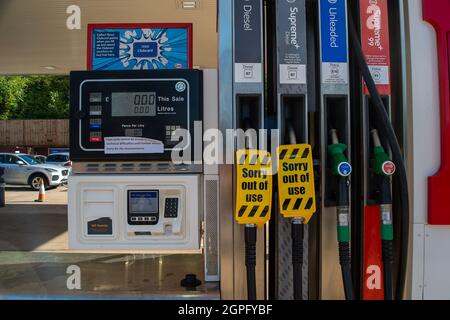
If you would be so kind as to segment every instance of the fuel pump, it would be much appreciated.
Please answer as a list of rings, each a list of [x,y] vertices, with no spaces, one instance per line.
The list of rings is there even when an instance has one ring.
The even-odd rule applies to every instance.
[[[381,137],[384,137],[386,144],[392,152],[393,160],[397,167],[397,173],[399,213],[399,248],[399,266],[397,279],[392,294],[387,282],[387,298],[393,295],[396,299],[401,300],[404,294],[406,279],[406,272],[408,256],[409,236],[409,199],[407,177],[405,163],[397,136],[390,120],[390,111],[388,101],[382,97],[384,90],[389,90],[389,65],[384,65],[388,61],[386,57],[382,58],[381,66],[373,65],[369,65],[374,57],[369,55],[363,48],[367,43],[362,44],[355,25],[356,18],[350,15],[350,43],[353,49],[355,63],[364,81],[366,93],[370,96],[370,101],[369,110],[372,114],[372,119],[376,118],[377,132],[372,131],[372,135],[375,151],[375,156],[386,161],[386,157],[379,146],[381,141],[377,138],[379,133]],[[366,12],[375,14],[370,16],[368,21],[374,23],[366,26],[373,26],[380,38],[383,33],[383,25],[387,24],[387,2],[378,0],[376,5],[370,1],[360,0],[361,17],[366,2],[371,10]],[[384,255],[386,259],[387,273],[392,265],[389,258],[390,252],[390,248],[386,246]],[[390,40],[385,38],[377,42],[383,47],[386,42]],[[385,194],[387,195],[387,181],[384,181]],[[392,202],[388,199],[383,199],[379,202]],[[385,282],[391,281],[389,273]],[[365,140],[368,146],[369,138]],[[382,211],[387,208],[384,206],[381,209]],[[390,240],[389,235],[385,239]]]
[[[322,191],[321,212],[321,272],[322,284],[333,280],[333,285],[322,285],[321,292],[321,298],[328,299],[345,298],[351,300],[355,298],[352,280],[350,261],[350,221],[349,198],[350,190],[349,177],[352,172],[352,167],[347,159],[351,158],[351,139],[349,62],[347,16],[347,0],[332,1],[320,0],[318,9],[321,56],[320,115],[320,124],[321,164],[322,170],[321,177]],[[343,278],[343,282],[335,281],[339,278]],[[338,267],[337,261],[340,261],[341,268]],[[339,239],[337,247],[335,239]]]
[[[70,78],[71,90],[70,131],[71,157],[73,161],[73,174],[69,180],[69,246],[75,249],[95,250],[101,248],[108,250],[200,250],[200,236],[199,230],[201,218],[198,214],[201,203],[201,188],[204,169],[201,162],[195,161],[194,150],[204,144],[186,136],[195,131],[195,121],[202,121],[203,107],[203,72],[198,70],[169,70],[163,71],[103,71],[72,72]]]
[[[237,142],[235,137],[245,131],[253,129],[250,133],[265,128],[265,99],[264,66],[265,62],[264,47],[264,0],[219,0],[218,5],[219,20],[218,22],[219,38],[219,127],[224,137],[229,131],[237,134],[226,140],[226,159],[223,164],[219,165],[219,191],[221,254],[221,283],[222,299],[236,299],[255,298],[255,288],[252,283],[256,282],[256,298],[263,299],[266,295],[265,287],[266,247],[264,240],[266,235],[262,225],[257,233],[251,222],[246,230],[236,226],[236,215],[232,215],[237,209],[237,196],[242,193],[237,192],[239,187],[237,167],[240,159],[234,162],[235,152],[228,154],[227,150],[249,149],[248,151],[257,149],[256,143],[260,142],[259,148],[265,150],[263,140],[251,139],[246,135],[244,144],[240,138]],[[255,234],[257,238],[256,245],[256,260],[246,259],[246,255],[244,243],[246,239],[253,244]],[[249,291],[244,285],[247,281],[244,270],[249,265]],[[256,281],[250,280],[256,277]]]
[[[308,50],[314,50],[314,46],[308,46],[307,32],[312,31],[307,22],[307,6],[305,0],[290,1],[282,0],[267,1],[267,25],[272,27],[268,28],[268,108],[276,114],[277,127],[280,131],[278,144],[283,146],[280,151],[284,150],[290,155],[289,151],[302,149],[299,144],[308,142],[308,116],[313,106],[314,94],[310,94],[311,83],[314,83],[314,73],[309,70],[309,63]],[[273,269],[269,271],[273,277],[273,282],[274,299],[287,300],[293,297],[297,300],[309,296],[309,288],[302,288],[302,284],[309,284],[309,241],[303,241],[309,237],[309,230],[307,222],[300,207],[289,214],[285,215],[287,208],[283,208],[283,202],[291,198],[286,191],[284,195],[280,193],[287,184],[282,180],[283,172],[279,173],[276,194],[280,205],[277,209],[281,214],[273,215],[271,240],[273,251]],[[300,158],[294,161],[304,161]],[[292,261],[292,265],[285,262]],[[303,153],[299,152],[299,158]],[[292,150],[287,147],[292,146]],[[278,159],[284,161],[287,159]]]

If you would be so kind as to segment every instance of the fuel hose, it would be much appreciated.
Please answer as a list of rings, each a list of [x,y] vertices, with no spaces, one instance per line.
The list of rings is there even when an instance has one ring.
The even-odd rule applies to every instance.
[[[256,265],[257,251],[256,247],[257,239],[257,226],[252,224],[245,225],[245,260],[247,276],[247,293],[249,301],[257,301],[256,284]],[[243,118],[243,126],[245,131],[250,130],[252,127],[251,120],[248,118]],[[246,140],[245,147],[250,149],[250,141]]]
[[[400,259],[399,273],[397,279],[395,289],[395,296],[396,300],[402,300],[405,292],[407,272],[409,241],[409,228],[410,221],[408,185],[406,167],[400,146],[394,129],[390,121],[389,117],[368,66],[365,57],[355,25],[352,16],[349,16],[350,28],[350,42],[353,48],[357,64],[371,96],[375,113],[380,120],[379,129],[382,135],[386,137],[388,143],[392,151],[393,159],[397,165],[400,197],[401,213],[400,251],[399,253]]]
[[[257,233],[257,229],[256,225],[245,225],[245,260],[247,272],[247,288],[248,300],[253,301],[257,300],[256,291],[256,251]]]
[[[292,259],[293,269],[294,291],[294,300],[303,300],[303,292],[302,287],[303,279],[303,275],[302,271],[303,267],[303,252],[304,230],[304,224],[302,219],[293,219],[291,224],[292,228]]]
[[[304,254],[303,250],[304,234],[304,220],[299,218],[294,218],[291,223],[292,253],[293,274],[294,290],[294,300],[303,300],[303,264]],[[286,124],[287,132],[287,136],[289,139],[289,143],[292,145],[297,143],[297,139],[295,131],[291,121],[287,119]]]

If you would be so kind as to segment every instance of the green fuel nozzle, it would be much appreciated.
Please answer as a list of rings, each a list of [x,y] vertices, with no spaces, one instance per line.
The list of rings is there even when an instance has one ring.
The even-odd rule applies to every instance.
[[[375,129],[371,131],[374,147],[374,167],[373,167],[375,174],[382,176],[389,177],[395,174],[396,168],[395,164],[392,161],[390,157],[385,150],[382,145],[378,133],[379,132]]]
[[[392,207],[391,176],[395,173],[396,169],[395,165],[391,160],[389,156],[384,149],[381,143],[378,132],[375,128],[371,133],[374,145],[374,173],[380,177],[379,184],[380,200],[379,200],[381,212],[381,236],[383,241],[392,241],[394,238],[393,224]]]
[[[332,144],[328,146],[328,152],[332,159],[332,173],[337,179],[336,209],[337,217],[337,231],[339,250],[339,260],[341,267],[345,293],[347,300],[354,300],[354,292],[351,273],[351,262],[350,243],[351,239],[350,224],[350,213],[349,180],[348,178],[352,172],[352,167],[345,154],[348,148],[346,145],[339,142],[338,133],[336,129],[329,130]]]
[[[347,145],[339,143],[338,133],[336,129],[332,129],[330,132],[330,136],[332,143],[328,148],[329,153],[332,158],[332,171],[333,175],[338,177],[337,192],[338,237],[338,241],[342,243],[350,241],[349,204],[349,183],[348,178],[352,172],[352,168],[344,152],[347,150]]]
[[[332,144],[328,146],[328,151],[331,157],[333,162],[331,167],[333,175],[337,176],[346,177],[350,176],[352,171],[352,167],[347,158],[345,154],[348,148],[347,145],[340,143],[336,129],[331,129],[330,133]]]
[[[393,294],[392,278],[393,260],[393,251],[394,231],[393,218],[392,201],[391,178],[394,174],[396,170],[396,167],[382,145],[377,130],[373,129],[371,133],[374,145],[374,173],[378,176],[380,196],[379,204],[380,206],[381,234],[382,246],[382,256],[384,267],[385,289],[385,296],[386,300],[392,300]]]

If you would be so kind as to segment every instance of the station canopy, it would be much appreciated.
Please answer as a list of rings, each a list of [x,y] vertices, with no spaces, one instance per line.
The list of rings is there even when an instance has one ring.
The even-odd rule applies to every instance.
[[[193,23],[193,66],[203,68],[217,68],[216,0],[197,0],[191,1],[175,0],[23,0],[0,0],[0,75],[41,74],[67,74],[73,70],[86,70],[87,42],[87,24],[92,23]],[[81,10],[81,30],[69,30],[65,24],[69,16],[66,12],[70,5],[78,5]]]

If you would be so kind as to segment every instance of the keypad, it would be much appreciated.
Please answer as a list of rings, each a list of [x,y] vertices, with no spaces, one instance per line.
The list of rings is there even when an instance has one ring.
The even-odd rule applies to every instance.
[[[173,141],[172,138],[173,133],[177,130],[182,128],[178,125],[169,125],[167,126],[166,127],[166,140],[167,144],[174,144],[178,143],[177,141]]]
[[[165,204],[164,217],[167,218],[177,218],[178,216],[178,205],[179,199],[177,198],[166,198],[165,200]]]

